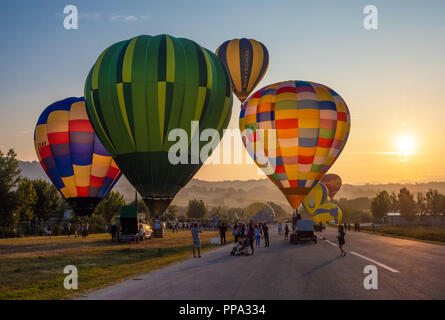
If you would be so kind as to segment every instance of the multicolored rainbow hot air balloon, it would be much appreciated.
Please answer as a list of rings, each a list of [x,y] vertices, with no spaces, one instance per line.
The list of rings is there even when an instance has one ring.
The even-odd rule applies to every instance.
[[[235,39],[226,41],[217,48],[216,53],[229,72],[232,83],[232,88],[235,94],[239,99],[243,103],[265,75],[268,67],[269,59],[268,51],[262,43],[252,39],[241,38],[243,39]]]
[[[350,113],[344,100],[333,90],[321,84],[305,81],[286,81],[269,85],[257,91],[242,105],[239,123],[243,141],[248,152],[269,178],[284,194],[292,207],[295,210],[337,159],[344,147],[350,131]]]
[[[191,40],[164,35],[152,36],[142,35],[112,45],[102,53],[90,71],[85,84],[85,93],[87,109],[92,125],[106,148],[111,154],[127,178],[140,194],[153,216],[160,216],[181,188],[185,186],[206,160],[193,153],[191,142],[185,145],[187,161],[174,164],[169,161],[169,154],[177,154],[170,149],[177,141],[168,138],[173,129],[182,129],[190,141],[199,135],[198,129],[193,129],[192,121],[197,121],[200,133],[207,129],[217,129],[220,138],[230,119],[233,100],[228,72],[216,55]],[[199,150],[208,141],[199,141]]]
[[[119,169],[94,132],[87,115],[84,99],[72,97],[53,103],[44,110],[39,118],[35,129],[34,142],[37,155],[44,170],[57,189],[72,207],[77,216],[90,216],[98,204],[110,191],[121,175]]]
[[[302,204],[307,213],[312,216],[313,215],[315,210],[322,204],[326,202],[328,194],[328,191],[326,187],[321,182],[317,184],[316,184],[302,202]]]
[[[327,187],[329,195],[330,200],[332,201],[335,196],[340,189],[342,185],[342,182],[341,177],[336,174],[327,174],[322,178],[321,182]]]

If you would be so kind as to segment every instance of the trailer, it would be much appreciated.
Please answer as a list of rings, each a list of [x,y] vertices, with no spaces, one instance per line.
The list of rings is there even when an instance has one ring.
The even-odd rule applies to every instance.
[[[296,228],[294,232],[290,235],[290,243],[293,244],[299,244],[305,242],[313,241],[316,245],[317,241],[317,238],[314,231],[314,222],[311,220],[298,220],[296,223]]]
[[[134,205],[127,205],[121,207],[121,211],[119,219],[120,225],[120,232],[118,236],[118,243],[125,242],[134,242],[138,243],[140,241],[139,234],[139,220],[137,212],[137,207]]]

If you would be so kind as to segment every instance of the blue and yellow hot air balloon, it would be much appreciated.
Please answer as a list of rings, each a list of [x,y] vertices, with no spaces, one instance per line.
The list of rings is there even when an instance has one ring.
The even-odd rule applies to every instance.
[[[328,191],[325,185],[321,183],[318,183],[309,193],[304,199],[302,203],[303,206],[308,213],[312,216],[317,208],[319,207],[326,202],[328,194]]]
[[[93,130],[86,111],[84,98],[71,97],[54,103],[47,107],[40,116],[35,129],[34,142],[37,155],[42,166],[49,178],[65,199],[72,207],[77,216],[90,216],[98,204],[110,191],[121,175],[119,168],[104,147]]]
[[[269,62],[269,56],[267,48],[261,42],[251,39],[241,38],[243,39],[234,39],[226,41],[217,48],[216,54],[229,72],[232,83],[232,90],[242,103],[246,100],[249,95],[263,78],[267,70]]]
[[[321,222],[322,224],[326,224],[332,221],[336,224],[340,224],[342,220],[342,212],[340,208],[334,204],[332,203],[325,203],[316,209],[312,217],[312,221],[313,220],[315,224],[319,224]]]

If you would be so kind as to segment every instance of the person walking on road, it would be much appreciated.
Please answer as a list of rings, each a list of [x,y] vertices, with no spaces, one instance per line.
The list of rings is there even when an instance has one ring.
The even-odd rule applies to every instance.
[[[344,227],[341,225],[339,225],[338,230],[338,236],[337,236],[339,244],[339,248],[341,252],[340,254],[344,256],[346,256],[346,252],[343,248],[343,247],[345,243],[345,236]]]
[[[256,245],[258,247],[260,247],[260,243],[261,237],[260,231],[258,225],[255,225],[254,231],[255,235]]]
[[[278,231],[279,235],[282,235],[283,231],[283,228],[281,223],[278,223]]]
[[[248,243],[251,249],[251,254],[254,255],[254,242],[255,234],[254,229],[252,225],[250,225],[247,234],[246,238],[247,236]]]
[[[198,252],[198,258],[201,258],[200,252],[201,246],[200,238],[199,237],[199,233],[202,233],[198,226],[198,223],[194,223],[193,227],[191,229],[192,236],[193,242],[193,257],[196,258],[196,248]]]
[[[269,240],[268,227],[266,223],[264,223],[263,226],[263,230],[265,245],[265,247],[269,247],[270,245]]]
[[[227,227],[225,223],[222,223],[219,227],[220,237],[221,241],[221,245],[226,244],[226,233]]]
[[[234,238],[234,242],[237,243],[238,243],[239,234],[239,230],[238,225],[235,225],[234,228],[233,232]]]
[[[288,240],[289,230],[289,228],[287,224],[285,226],[285,236],[284,240]]]

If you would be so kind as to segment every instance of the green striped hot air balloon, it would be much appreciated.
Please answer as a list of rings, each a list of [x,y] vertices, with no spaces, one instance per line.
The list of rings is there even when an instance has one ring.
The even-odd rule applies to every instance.
[[[184,129],[190,140],[207,128],[216,129],[221,137],[230,119],[233,101],[229,74],[216,55],[191,40],[164,35],[153,36],[141,35],[128,40],[115,43],[104,51],[91,69],[85,83],[85,94],[87,110],[91,123],[100,139],[126,177],[141,195],[153,215],[160,216],[176,194],[196,173],[205,159],[196,159],[191,151],[193,143],[188,144],[188,163],[171,164],[168,157],[170,149],[178,140],[169,141],[169,132],[174,129]],[[191,125],[192,121],[199,121],[199,131]],[[208,142],[198,142],[200,147]]]

